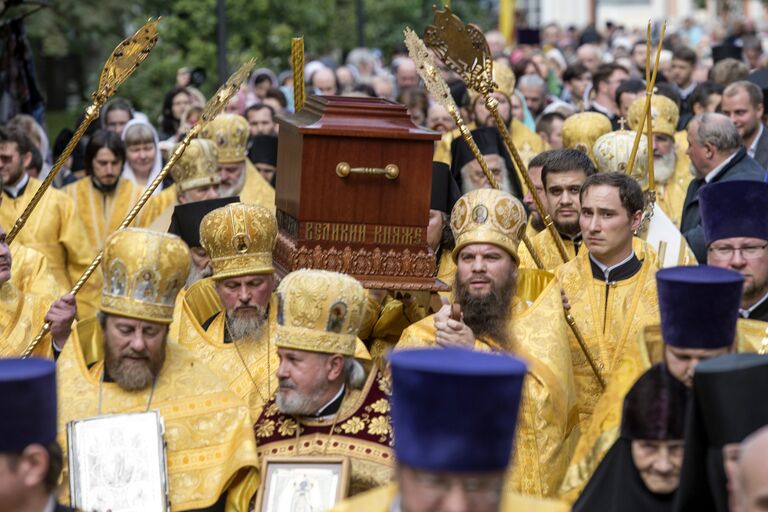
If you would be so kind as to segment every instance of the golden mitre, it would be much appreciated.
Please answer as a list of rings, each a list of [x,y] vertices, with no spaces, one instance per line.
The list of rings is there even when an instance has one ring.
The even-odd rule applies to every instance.
[[[526,216],[524,208],[520,201],[510,194],[496,189],[479,189],[467,193],[460,198],[453,208],[451,214],[451,226],[455,239],[456,244],[452,255],[455,262],[461,250],[467,245],[477,243],[486,243],[496,245],[510,253],[516,262],[519,262],[517,251],[522,235],[526,227]]]
[[[627,173],[629,160],[636,135],[634,131],[618,130],[601,136],[595,143],[593,147],[595,162],[599,172],[614,172]],[[641,137],[638,147],[631,176],[639,182],[647,180],[647,138]]]
[[[218,151],[214,142],[208,139],[197,139],[192,140],[171,171],[176,187],[181,193],[192,189],[205,187],[219,184],[221,180],[218,171]]]
[[[506,64],[494,63],[492,73],[493,81],[496,83],[497,87],[495,91],[506,96],[508,101],[511,102],[511,96],[514,94],[516,81],[514,73]],[[482,96],[479,93],[473,90],[469,90],[470,97],[472,105]]]
[[[277,226],[275,215],[269,210],[257,205],[238,203],[232,203],[207,213],[200,223],[200,236],[201,244],[211,259],[214,279],[219,279],[258,274],[270,274],[274,272],[272,264],[272,252],[276,244]]]
[[[664,134],[674,138],[676,132],[679,119],[679,110],[676,104],[670,99],[664,96],[658,95],[653,95],[651,101],[651,111],[652,129],[654,133]],[[646,98],[642,97],[635,100],[631,105],[628,111],[628,122],[630,129],[637,130],[644,112]],[[643,132],[647,132],[647,122],[643,124]]]
[[[562,129],[563,147],[581,151],[588,155],[594,162],[595,158],[592,149],[596,141],[603,135],[612,131],[612,125],[610,119],[606,116],[600,113],[594,112],[581,112],[568,117],[563,124]]]
[[[100,308],[103,312],[157,323],[170,324],[173,318],[174,305],[177,294],[186,282],[190,268],[190,254],[187,246],[177,235],[136,228],[126,228],[114,232],[105,241],[102,264],[103,274],[103,294]]]
[[[330,271],[302,269],[288,274],[282,281],[277,290],[278,305],[275,338],[276,347],[349,356],[354,356],[356,348],[357,336],[364,314],[366,295],[362,285],[350,276]]]
[[[200,137],[214,141],[218,149],[218,163],[223,164],[230,164],[244,162],[246,158],[247,141],[249,133],[249,128],[247,120],[243,117],[236,114],[222,113],[215,118],[204,127],[200,133]]]

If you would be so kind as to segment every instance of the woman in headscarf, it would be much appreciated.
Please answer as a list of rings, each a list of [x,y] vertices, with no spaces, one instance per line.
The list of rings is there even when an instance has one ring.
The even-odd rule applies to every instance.
[[[162,169],[163,164],[159,146],[159,140],[157,132],[148,122],[135,118],[126,124],[122,134],[122,138],[126,147],[126,160],[123,170],[122,178],[131,180],[142,188],[144,188],[155,179]],[[158,195],[162,189],[158,186],[153,195]]]
[[[688,394],[687,388],[670,374],[664,365],[660,364],[653,367],[640,377],[625,397],[619,438],[607,453],[574,506],[573,512],[599,511],[604,512],[665,512],[673,510],[675,492],[679,484],[683,455],[683,442],[685,415]]]

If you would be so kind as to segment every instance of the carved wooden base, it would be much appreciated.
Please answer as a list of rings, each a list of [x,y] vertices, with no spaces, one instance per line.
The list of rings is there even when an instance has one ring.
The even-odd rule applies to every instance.
[[[432,251],[423,251],[413,252],[408,249],[391,249],[385,252],[377,248],[370,250],[364,247],[340,246],[295,240],[280,229],[274,253],[274,263],[281,276],[298,269],[307,268],[327,270],[348,274],[356,278],[367,288],[401,290],[448,291],[450,287],[434,277],[437,259]]]

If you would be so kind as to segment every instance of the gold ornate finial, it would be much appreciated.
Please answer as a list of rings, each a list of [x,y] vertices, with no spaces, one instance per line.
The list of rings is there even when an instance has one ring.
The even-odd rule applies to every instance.
[[[412,29],[407,26],[404,30],[404,40],[410,56],[416,65],[418,73],[422,79],[427,90],[432,97],[436,101],[450,113],[458,112],[458,108],[450,92],[450,89],[438,70],[433,61],[428,49],[424,43]]]
[[[304,72],[304,41],[303,37],[292,37],[291,46],[291,61],[293,73],[294,112],[299,112],[303,107],[306,99]]]
[[[124,40],[115,48],[106,62],[101,72],[98,87],[92,94],[93,102],[86,110],[86,115],[50,171],[6,236],[6,243],[11,244],[21,230],[64,164],[69,158],[82,137],[90,125],[99,115],[101,108],[104,104],[147,57],[156,44],[157,40],[157,28],[160,18],[154,19],[150,18],[134,35]]]
[[[230,76],[228,80],[220,87],[207,103],[201,116],[201,122],[196,123],[195,127],[203,125],[212,120],[222,111],[239,89],[248,76],[255,65],[255,59],[250,59],[242,64],[238,70]]]
[[[473,24],[465,25],[462,20],[453,14],[450,8],[446,7],[440,11],[433,5],[434,14],[434,25],[429,25],[425,28],[424,41],[448,67],[460,75],[468,87],[477,91],[484,95],[491,92],[498,87],[493,80],[493,63],[487,41],[481,29]]]
[[[156,44],[158,39],[157,28],[160,18],[154,19],[150,18],[134,35],[124,40],[117,46],[108,59],[101,73],[97,91],[92,94],[95,101],[100,98],[104,100],[114,94],[117,89],[135,70],[147,57]]]

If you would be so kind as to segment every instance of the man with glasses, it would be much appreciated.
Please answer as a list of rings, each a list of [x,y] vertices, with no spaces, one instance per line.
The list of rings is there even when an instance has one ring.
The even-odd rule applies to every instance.
[[[731,269],[741,273],[745,280],[740,309],[740,314],[742,318],[768,322],[768,183],[748,181],[732,181],[710,185],[700,191],[701,212],[704,236],[707,247],[707,264]]]

